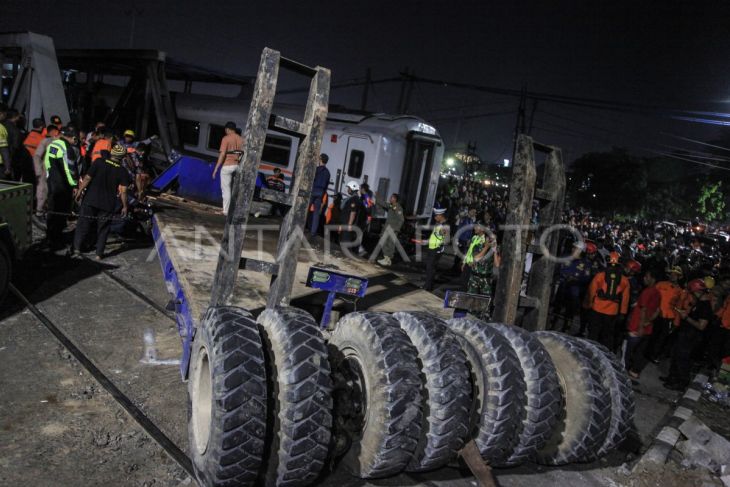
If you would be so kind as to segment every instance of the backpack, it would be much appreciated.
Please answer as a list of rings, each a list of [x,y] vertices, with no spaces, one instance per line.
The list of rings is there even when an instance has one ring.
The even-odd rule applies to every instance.
[[[621,301],[621,296],[618,291],[623,275],[620,266],[609,266],[604,272],[604,278],[606,285],[606,290],[600,289],[596,294],[602,299],[617,302]]]

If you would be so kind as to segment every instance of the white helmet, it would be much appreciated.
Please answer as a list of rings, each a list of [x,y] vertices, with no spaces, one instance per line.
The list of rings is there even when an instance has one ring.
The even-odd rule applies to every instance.
[[[346,185],[347,187],[353,191],[359,191],[360,187],[358,183],[355,181],[349,181]]]

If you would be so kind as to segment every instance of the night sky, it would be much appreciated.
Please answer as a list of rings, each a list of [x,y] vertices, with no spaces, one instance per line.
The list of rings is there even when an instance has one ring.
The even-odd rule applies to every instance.
[[[730,112],[730,5],[726,1],[646,2],[586,1],[424,2],[403,0],[350,2],[313,1],[269,2],[236,1],[172,2],[67,1],[61,2],[3,0],[0,31],[30,30],[54,37],[57,48],[129,48],[132,14],[135,10],[134,48],[159,48],[178,60],[242,75],[254,75],[262,47],[278,48],[287,57],[332,68],[334,82],[363,77],[369,66],[374,79],[394,77],[408,66],[417,76],[518,90],[525,86],[530,91],[676,109]],[[531,134],[542,142],[562,146],[567,162],[587,151],[623,146],[642,156],[680,146],[695,150],[704,149],[666,134],[708,140],[718,137],[718,126],[671,120],[666,112],[632,113],[591,109],[538,101]],[[460,147],[470,140],[477,141],[479,154],[488,162],[510,157],[518,98],[419,84],[415,85],[409,111],[433,122],[442,133],[448,148]],[[400,83],[377,85],[369,98],[369,110],[392,112],[396,109]],[[362,87],[333,90],[331,102],[359,108]],[[283,85],[299,86],[296,81],[286,80]]]

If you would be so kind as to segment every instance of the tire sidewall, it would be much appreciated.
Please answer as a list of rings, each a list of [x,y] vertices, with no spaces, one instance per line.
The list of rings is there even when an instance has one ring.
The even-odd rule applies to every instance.
[[[210,375],[210,385],[214,385],[213,378],[215,358],[212,354],[212,343],[208,319],[198,328],[192,344],[188,388],[188,441],[190,452],[190,456],[200,483],[204,485],[209,479],[205,479],[205,472],[209,471],[209,463],[208,454],[211,450],[210,445],[216,441],[214,425],[217,417],[214,396],[211,396],[211,407],[210,421],[208,425],[208,437],[206,441],[206,448],[203,452],[199,451],[197,444],[200,439],[196,437],[196,423],[194,419],[195,413],[194,406],[198,403],[197,394],[201,388],[198,382],[200,375],[198,368],[200,366],[203,352],[207,355]]]

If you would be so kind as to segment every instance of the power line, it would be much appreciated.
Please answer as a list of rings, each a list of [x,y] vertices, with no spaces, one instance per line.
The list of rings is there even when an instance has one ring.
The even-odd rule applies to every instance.
[[[661,151],[644,147],[632,146],[632,148],[646,152],[672,158],[715,169],[730,171],[730,167],[726,167],[692,159]],[[535,126],[535,129],[547,132],[550,132],[566,136],[579,137],[584,137],[605,143],[612,143],[605,139],[589,134],[579,132],[569,129],[555,130],[548,128]]]
[[[694,139],[693,139],[664,132],[662,134],[678,139],[694,143],[701,145],[715,148],[723,150],[730,152],[730,148],[728,148],[712,144]]]

